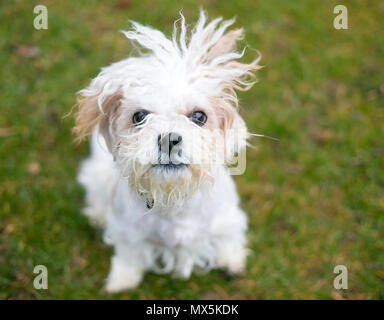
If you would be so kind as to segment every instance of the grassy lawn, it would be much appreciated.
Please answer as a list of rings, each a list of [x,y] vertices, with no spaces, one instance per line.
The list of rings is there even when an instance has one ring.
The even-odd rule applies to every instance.
[[[0,261],[0,299],[78,299],[82,298],[167,299],[233,298],[248,299],[384,299],[384,125],[384,3],[379,1],[342,1],[349,9],[349,30],[334,30],[333,25],[335,1],[258,1],[254,0],[224,1],[163,1],[141,0],[95,1],[2,1],[0,5]],[[119,30],[129,28],[128,18],[157,27],[169,34],[181,8],[190,24],[197,19],[199,6],[207,9],[210,17],[237,17],[236,27],[244,26],[247,35],[243,44],[249,46],[245,59],[249,61],[260,50],[264,67],[258,74],[260,82],[249,92],[240,94],[242,110],[250,131],[276,137],[281,141],[256,138],[251,142],[258,147],[247,152],[247,173],[236,178],[244,209],[249,215],[249,247],[253,250],[247,262],[247,275],[231,280],[218,271],[184,281],[167,276],[148,275],[138,290],[109,296],[102,290],[112,250],[101,241],[101,232],[92,228],[80,213],[85,195],[75,179],[79,162],[88,155],[88,144],[74,145],[71,130],[74,118],[63,118],[75,103],[75,93],[86,85],[101,67],[130,55],[132,47]],[[49,9],[49,29],[38,31],[33,28],[33,6],[44,3]],[[348,267],[349,290],[333,290],[333,267],[339,263]],[[34,290],[34,265],[46,265],[49,271],[49,290]]]

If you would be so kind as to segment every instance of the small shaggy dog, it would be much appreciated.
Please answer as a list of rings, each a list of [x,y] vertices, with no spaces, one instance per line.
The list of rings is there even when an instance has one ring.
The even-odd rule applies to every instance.
[[[227,166],[246,146],[249,135],[243,120],[237,112],[238,102],[235,90],[247,90],[254,84],[254,71],[258,69],[259,58],[249,64],[237,62],[244,52],[236,52],[236,41],[242,39],[243,29],[225,31],[235,21],[216,19],[208,23],[204,11],[192,30],[188,32],[183,15],[175,23],[172,39],[168,38],[161,32],[134,22],[132,30],[123,32],[126,37],[142,48],[137,57],[130,57],[103,69],[80,94],[74,131],[80,140],[91,134],[91,157],[83,162],[78,178],[86,190],[87,207],[83,210],[91,221],[105,228],[104,241],[114,246],[114,255],[111,260],[111,268],[105,288],[111,293],[138,286],[145,272],[150,270],[160,273],[172,273],[187,279],[194,269],[205,271],[214,268],[222,268],[233,274],[241,273],[245,269],[247,217],[240,207],[236,188]]]

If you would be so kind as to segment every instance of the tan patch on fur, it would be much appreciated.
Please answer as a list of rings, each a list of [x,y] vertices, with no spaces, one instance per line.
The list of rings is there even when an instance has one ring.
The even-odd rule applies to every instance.
[[[224,68],[236,68],[244,70],[244,74],[237,78],[233,79],[232,83],[226,88],[235,96],[236,96],[235,90],[246,91],[250,89],[256,81],[255,82],[256,77],[253,71],[261,70],[262,66],[258,65],[260,58],[259,58],[248,64],[241,63],[237,61],[231,61],[224,65]]]
[[[223,68],[227,68],[231,69],[234,68],[243,70],[244,72],[241,76],[232,80],[225,88],[228,92],[228,93],[234,97],[233,102],[237,105],[237,96],[235,90],[246,91],[250,89],[255,82],[255,76],[253,72],[258,70],[262,68],[258,64],[260,60],[260,56],[259,58],[255,60],[248,64],[243,63],[236,61],[231,61],[222,66]],[[215,45],[210,49],[206,55],[205,60],[207,61],[211,61],[215,58],[223,55],[230,52],[234,51],[236,46],[236,42],[243,39],[243,29],[237,29],[231,31],[227,33],[219,39]]]
[[[212,102],[216,116],[216,118],[218,121],[219,126],[220,130],[224,131],[231,129],[233,124],[234,119],[236,110],[235,109],[231,104],[221,99],[214,99]]]
[[[243,29],[237,29],[229,32],[224,35],[208,52],[206,56],[206,61],[210,61],[217,57],[227,53],[233,51],[236,45],[236,41],[241,40],[243,37]]]
[[[101,127],[104,127],[107,122],[109,116],[116,108],[118,106],[122,96],[119,92],[106,98],[103,104],[103,110],[105,115],[100,112],[98,105],[98,94],[90,96],[80,96],[77,102],[78,110],[76,114],[75,122],[75,126],[72,131],[77,135],[75,141],[79,142],[91,134],[97,124],[100,124]]]

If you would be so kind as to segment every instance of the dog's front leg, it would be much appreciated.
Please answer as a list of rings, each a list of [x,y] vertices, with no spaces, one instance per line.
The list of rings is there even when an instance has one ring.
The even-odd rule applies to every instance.
[[[229,274],[234,275],[239,275],[245,272],[246,263],[246,259],[248,250],[243,243],[236,240],[224,240],[218,248],[217,255],[217,264],[219,268],[226,270]]]
[[[127,289],[131,289],[136,287],[141,281],[143,277],[145,269],[144,258],[143,253],[138,249],[140,245],[135,246],[129,245],[120,246],[115,248],[115,255],[111,259],[111,269],[109,274],[106,280],[106,290],[111,293],[119,292]]]

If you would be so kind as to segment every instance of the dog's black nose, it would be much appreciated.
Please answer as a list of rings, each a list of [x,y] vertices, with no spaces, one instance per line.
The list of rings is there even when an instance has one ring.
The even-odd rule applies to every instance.
[[[182,140],[182,137],[179,133],[171,132],[164,135],[158,135],[158,146],[159,150],[158,155],[158,164],[169,164],[178,165],[180,162],[180,158],[182,154],[181,144]]]
[[[170,133],[169,134],[170,147],[170,151],[171,151],[173,147],[181,143],[182,141],[182,136],[176,133],[172,132]]]
[[[159,149],[160,150],[163,152],[168,152],[169,156],[170,155],[172,150],[176,145],[181,144],[182,140],[182,136],[176,133],[172,132],[171,132],[167,134],[162,136],[163,135],[159,135],[158,137],[158,141]]]

